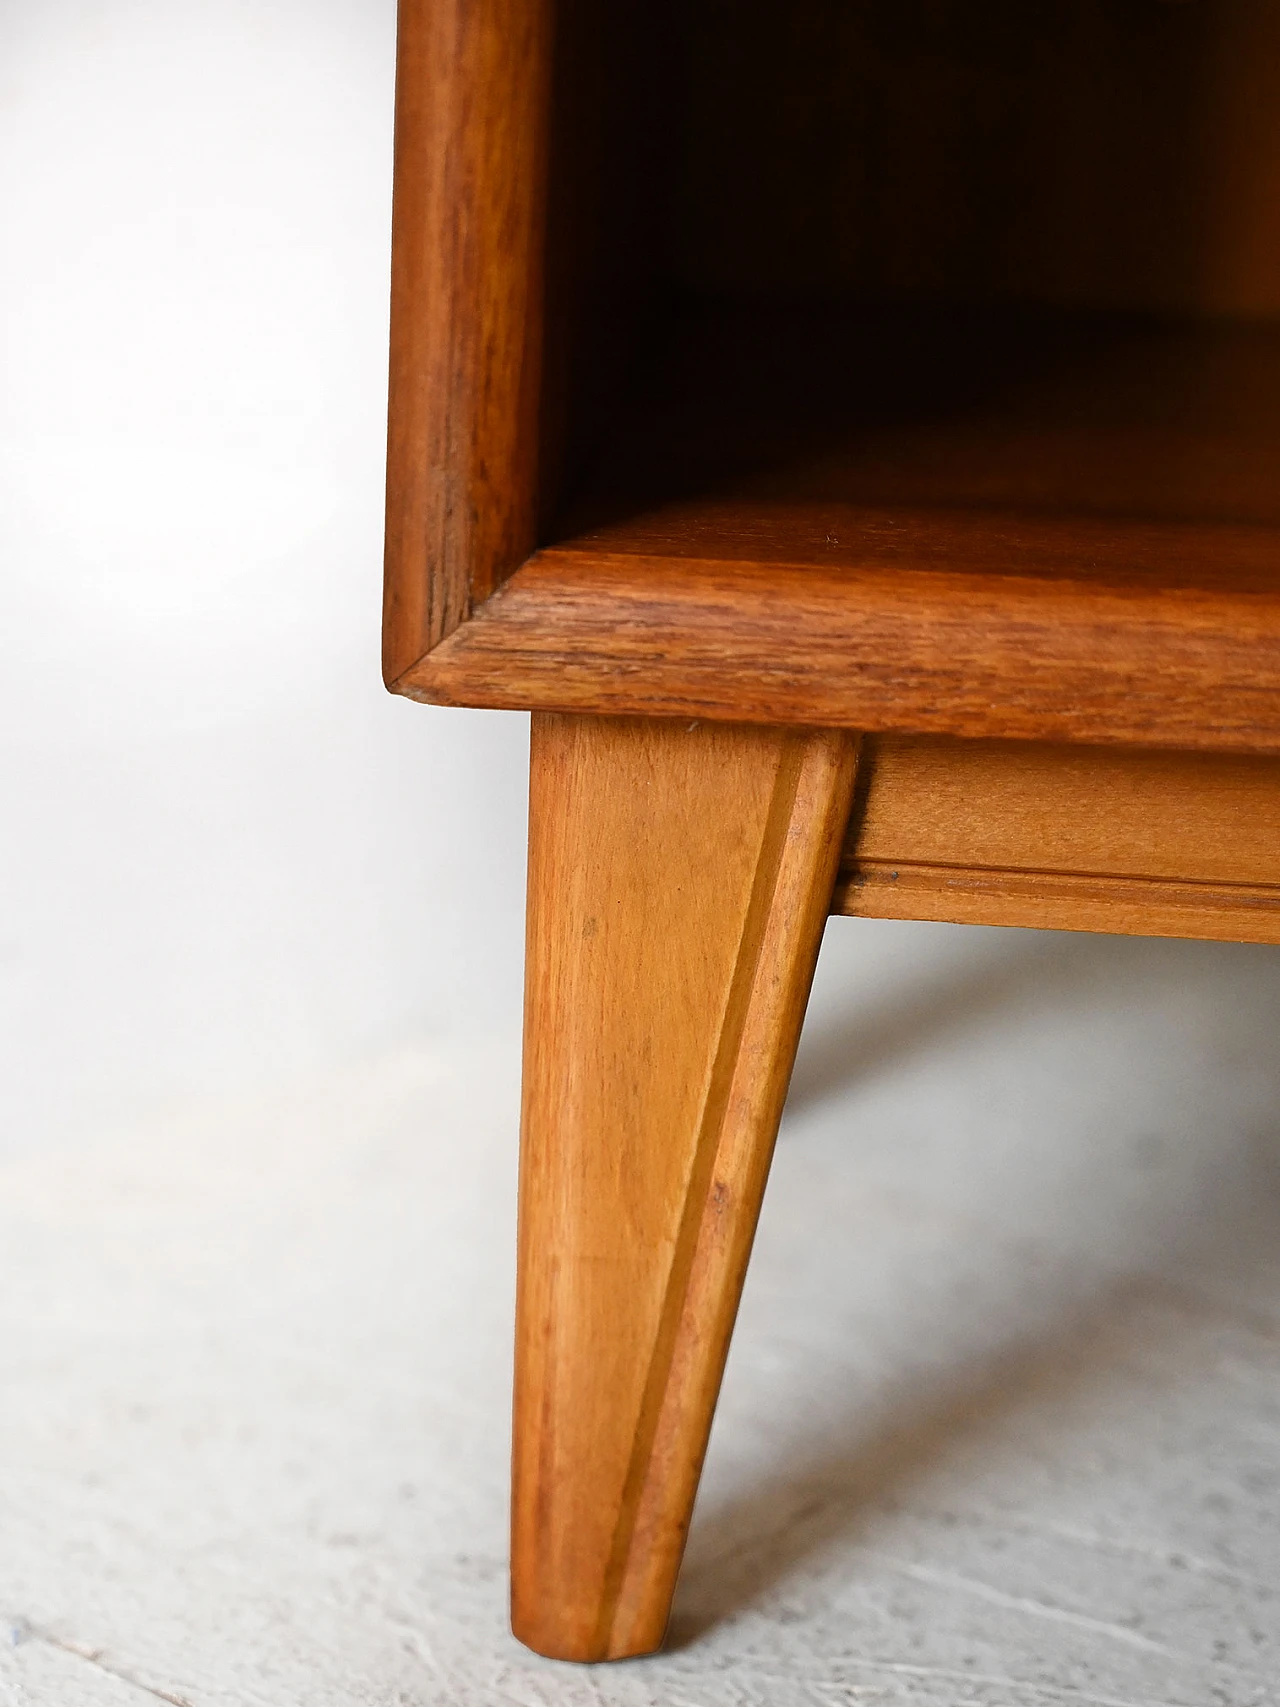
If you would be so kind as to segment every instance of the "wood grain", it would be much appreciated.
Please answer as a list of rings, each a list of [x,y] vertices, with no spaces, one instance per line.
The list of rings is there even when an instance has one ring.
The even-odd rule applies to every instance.
[[[642,1653],[661,1643],[737,1302],[848,815],[856,744],[849,737],[695,724],[541,716],[534,719],[514,1458],[512,1619],[517,1636],[541,1653],[584,1661]]]
[[[843,875],[836,888],[832,912],[848,916],[1270,944],[1280,943],[1280,886],[1185,884],[1176,881],[1076,876],[1030,870],[968,869],[899,860],[886,864],[866,860]]]
[[[608,141],[604,107],[642,132],[662,105],[616,67],[642,58],[633,10],[625,30],[583,0],[561,18],[579,20],[552,44],[551,0],[404,0],[400,46],[385,636],[387,681],[412,697],[444,703],[1259,752],[1280,750],[1280,335],[1275,329],[1065,328],[1009,311],[934,317],[911,310],[738,309],[723,300],[665,320],[645,385],[632,394],[588,327],[615,321],[594,299],[623,300],[622,273],[662,271],[618,225],[651,233],[644,182],[682,167],[660,148]],[[1191,57],[1216,113],[1270,26],[1251,4],[1229,26],[1219,17]],[[562,81],[591,84],[598,64],[610,96],[557,100],[556,307],[543,317],[549,88],[557,57]],[[1255,308],[1267,298],[1256,272],[1274,248],[1238,195],[1219,221],[1225,269]],[[555,522],[550,490],[595,442],[595,471],[568,521]],[[1164,10],[1133,26],[1135,43],[1168,36],[1180,66],[1199,25]],[[570,172],[573,158],[596,159],[593,138],[629,186],[613,205],[596,169]],[[970,71],[972,41],[951,38],[950,8],[924,9]],[[1262,72],[1244,79],[1248,124],[1264,111]],[[1234,161],[1246,132],[1235,119],[1213,145]],[[556,370],[546,388],[539,379],[548,336]],[[840,18],[824,4],[812,14],[839,36]]]
[[[548,93],[551,61],[551,0],[399,0],[383,673],[390,687],[426,651],[461,623],[534,548],[538,510],[538,440]]]
[[[660,1643],[851,796],[856,729],[873,738],[833,905],[845,912],[1280,941],[1280,334],[1275,330],[1049,323],[1029,306],[1273,315],[1280,310],[1278,23],[1268,0],[1212,0],[1195,8],[1094,0],[894,7],[830,0],[654,8],[634,0],[399,0],[384,663],[388,686],[424,701],[534,709],[513,1511],[513,1626],[538,1651],[583,1660],[642,1653]]]
[[[1280,759],[888,737],[867,743],[833,906],[844,914],[1280,943]]]
[[[555,543],[533,557],[475,619],[401,679],[402,692],[439,701],[1018,738],[1267,751],[1280,745],[1280,329],[1099,326],[908,313],[814,315],[713,305],[670,321],[671,350],[600,455],[596,476]]]
[[[716,555],[639,554],[576,543],[538,553],[463,629],[401,679],[401,692],[438,703],[699,717],[830,727],[1263,752],[1280,751],[1280,600],[1273,589],[1277,539],[1270,530],[1220,527],[1198,531],[1147,524],[1071,523],[978,514],[909,516],[818,506],[780,516],[738,508],[727,518]],[[699,517],[692,549],[709,550]]]

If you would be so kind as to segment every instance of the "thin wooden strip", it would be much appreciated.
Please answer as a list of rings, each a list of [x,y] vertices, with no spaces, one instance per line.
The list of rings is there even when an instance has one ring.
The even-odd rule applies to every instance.
[[[960,868],[922,864],[885,865],[877,862],[843,870],[836,886],[831,911],[838,915],[979,924],[1280,944],[1280,887],[1228,886],[1043,872]]]
[[[869,742],[857,807],[850,824],[845,859],[858,864],[912,863],[1236,885],[1280,885],[1280,760],[1271,757],[1061,746],[995,741],[967,742],[912,737],[885,737]]]
[[[1263,941],[1277,940],[1280,923],[1280,758],[893,736],[869,740],[846,840],[834,909],[848,914]]]

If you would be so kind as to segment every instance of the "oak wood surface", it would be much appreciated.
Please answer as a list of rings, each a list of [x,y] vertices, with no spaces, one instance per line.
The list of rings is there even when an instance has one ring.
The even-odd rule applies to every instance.
[[[849,808],[856,742],[843,735],[546,715],[534,718],[514,1452],[512,1619],[517,1636],[542,1653],[586,1661],[649,1651],[661,1640]]]
[[[539,505],[539,422],[548,106],[552,51],[552,0],[400,0],[397,63],[383,672],[388,684],[467,617],[535,546]]]
[[[845,914],[1271,942],[1280,941],[1280,760],[1254,757],[889,737],[867,742],[833,908]]]

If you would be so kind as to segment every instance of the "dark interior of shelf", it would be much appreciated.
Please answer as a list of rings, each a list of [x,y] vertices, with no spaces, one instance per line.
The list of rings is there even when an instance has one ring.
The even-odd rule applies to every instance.
[[[666,7],[575,0],[561,50],[570,69],[553,152],[550,395],[569,452],[551,539],[678,505],[689,515],[741,505],[829,505],[1273,527],[1280,524],[1280,9],[1249,0],[1042,0],[791,0],[688,0]]]
[[[1280,526],[1280,327],[1271,324],[1169,323],[909,309],[841,310],[707,303],[672,313],[654,343],[649,374],[605,429],[564,527],[572,530],[667,504],[758,502],[957,509]]]

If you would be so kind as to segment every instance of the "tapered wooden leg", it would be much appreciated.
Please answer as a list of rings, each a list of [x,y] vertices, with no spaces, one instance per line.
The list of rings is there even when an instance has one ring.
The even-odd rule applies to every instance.
[[[525,1062],[521,1163],[513,1504],[512,1619],[516,1635],[541,1654],[577,1660],[616,1659],[660,1646],[849,811],[857,740],[847,734],[536,714],[533,721]]]

